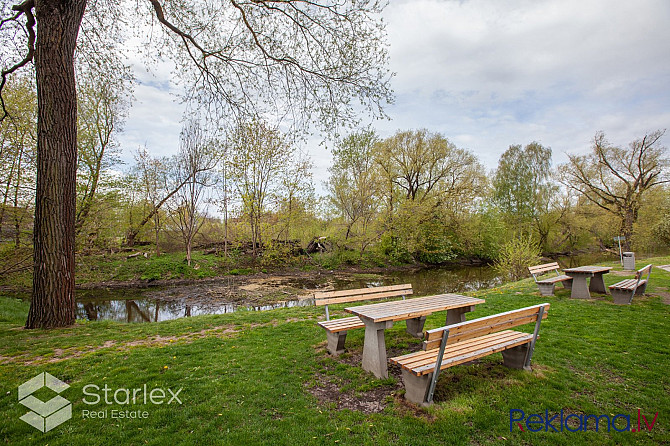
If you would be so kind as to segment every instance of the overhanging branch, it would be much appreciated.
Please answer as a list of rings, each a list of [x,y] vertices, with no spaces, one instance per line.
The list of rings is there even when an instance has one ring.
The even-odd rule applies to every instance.
[[[24,59],[18,62],[10,68],[1,71],[0,92],[0,106],[2,109],[2,116],[0,116],[0,122],[4,120],[9,115],[2,95],[8,76],[27,64],[33,60],[35,49],[36,34],[34,29],[36,21],[32,11],[34,7],[34,0],[27,0],[20,4],[12,6],[12,10],[17,12],[14,16],[4,19],[0,22],[0,27],[10,21],[17,21],[21,15],[26,15],[26,27],[28,34],[28,51]]]

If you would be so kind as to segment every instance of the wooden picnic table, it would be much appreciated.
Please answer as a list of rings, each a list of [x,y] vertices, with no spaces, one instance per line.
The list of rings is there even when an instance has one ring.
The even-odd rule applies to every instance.
[[[608,294],[607,289],[604,282],[603,275],[609,272],[613,267],[595,266],[580,266],[580,267],[564,269],[565,274],[573,278],[573,281],[571,293],[571,298],[590,299],[590,291],[603,294]],[[587,286],[587,279],[590,278],[589,284]]]
[[[485,302],[484,300],[455,294],[441,294],[398,301],[385,302],[345,308],[347,312],[357,315],[365,323],[365,333],[362,363],[363,369],[372,373],[379,378],[388,378],[388,372],[384,330],[392,327],[394,322],[403,320],[407,320],[407,331],[414,336],[423,337],[423,326],[428,315],[441,311],[447,311],[446,320],[447,325],[465,322],[465,313],[474,310],[474,306]]]

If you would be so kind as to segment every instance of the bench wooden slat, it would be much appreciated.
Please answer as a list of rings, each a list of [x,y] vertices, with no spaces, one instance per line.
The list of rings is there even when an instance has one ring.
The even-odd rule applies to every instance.
[[[544,279],[538,280],[537,283],[554,283],[569,280],[573,280],[573,278],[569,276],[565,275],[561,275],[559,276],[546,278]]]
[[[638,279],[642,277],[642,276],[646,274],[650,274],[651,268],[652,268],[652,264],[649,264],[644,267],[636,272],[636,279]]]
[[[350,317],[319,322],[318,325],[331,332],[336,333],[342,331],[347,331],[352,329],[363,328],[365,324],[358,317],[354,316],[355,317]]]
[[[506,321],[502,321],[495,324],[474,330],[459,334],[451,335],[451,330],[449,336],[447,345],[460,342],[475,337],[484,335],[506,329],[535,322],[537,319],[537,314],[533,315]],[[437,339],[430,341],[424,341],[422,347],[424,350],[428,350],[439,347],[441,339]],[[541,319],[547,319],[548,314],[545,310]]]
[[[612,289],[627,289],[631,290],[634,289],[638,282],[637,279],[627,279],[610,286],[609,288]]]
[[[515,320],[519,320],[518,324],[511,326],[521,325],[520,320],[528,316],[537,315],[541,307],[545,307],[545,315],[550,306],[548,303],[546,303],[506,312],[455,324],[448,327],[441,327],[436,329],[425,331],[425,341],[441,340],[444,328],[449,328],[450,336],[464,335],[468,333],[472,335],[471,337],[477,336],[476,332],[486,330],[488,326],[493,326],[501,322]]]
[[[552,263],[528,267],[530,273],[534,275],[544,273],[549,271],[556,270],[560,269],[559,263],[556,262]]]
[[[430,359],[435,360],[439,348],[422,351],[419,351],[393,358],[391,358],[391,361],[407,368],[411,367],[415,364],[424,365],[426,359]],[[493,339],[501,340],[507,337],[510,330],[503,331],[500,331],[476,338],[469,339],[453,344],[448,344],[448,351],[457,351],[462,350],[488,342]]]
[[[403,297],[413,294],[412,284],[401,284],[381,287],[374,287],[344,290],[339,291],[317,292],[314,295],[315,305],[325,306],[326,316],[326,320],[317,324],[326,330],[327,344],[327,349],[331,354],[336,355],[344,352],[344,346],[348,330],[364,328],[366,324],[357,316],[330,320],[329,308],[328,304],[356,302],[363,300],[370,300],[394,297]]]
[[[528,343],[532,338],[532,334],[514,331],[504,331],[480,337],[470,342],[466,341],[461,343],[457,343],[447,347],[443,355],[440,370],[457,365],[520,345]],[[407,355],[400,361],[396,358],[391,358],[391,361],[404,367],[416,376],[420,376],[432,373],[435,369],[436,360],[439,353],[439,349],[434,349],[427,352],[418,352],[425,354],[415,359]]]
[[[399,296],[407,294],[413,294],[412,288],[411,284],[402,284],[380,287],[373,287],[338,291],[316,292],[314,296],[316,305],[323,305],[344,302],[379,298],[377,295],[389,293],[388,296]],[[351,297],[351,301],[346,299]]]

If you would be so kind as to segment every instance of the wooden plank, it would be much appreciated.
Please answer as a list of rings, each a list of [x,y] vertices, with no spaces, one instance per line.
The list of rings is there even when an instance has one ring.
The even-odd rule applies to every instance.
[[[380,299],[390,297],[408,296],[414,293],[411,289],[402,289],[383,292],[373,292],[348,296],[327,298],[322,298],[318,300],[315,299],[315,305],[327,305],[341,303],[357,302],[358,301]]]
[[[315,292],[315,299],[323,299],[337,297],[357,296],[358,295],[371,294],[389,291],[393,291],[408,290],[411,294],[412,284],[402,284],[400,285],[394,285],[379,287],[373,287],[354,289],[335,291],[319,292]]]
[[[486,302],[480,299],[457,295],[444,294],[440,295],[415,298],[402,301],[388,302],[345,308],[345,311],[355,314],[363,318],[367,318],[377,322],[396,320],[401,320],[429,315],[435,312],[456,308],[471,306]]]
[[[608,287],[611,289],[615,289],[632,290],[637,284],[638,280],[636,279],[627,279],[610,286]]]
[[[571,277],[566,275],[562,275],[560,276],[550,277],[543,279],[537,281],[537,283],[554,283],[574,279]]]
[[[474,348],[478,348],[485,344],[493,341],[500,342],[508,340],[519,332],[507,330],[477,338],[471,339],[455,344],[448,346],[445,352],[453,352],[453,354],[457,354],[466,350]],[[431,360],[434,362],[440,348],[426,351],[420,351],[390,359],[395,363],[410,368],[414,365],[423,365],[428,364]]]
[[[549,302],[544,304],[536,305],[480,318],[430,330],[425,332],[425,340],[430,341],[436,339],[441,339],[443,331],[448,327],[450,331],[450,336],[459,334],[461,332],[473,330],[481,327],[485,327],[507,319],[520,318],[526,316],[530,316],[539,312],[539,308],[545,306],[545,315],[550,306]]]
[[[652,264],[649,264],[637,271],[636,276],[636,278],[640,278],[645,274],[649,274],[652,267]]]
[[[474,360],[475,359],[506,350],[530,342],[532,338],[532,334],[527,334],[526,337],[515,339],[489,347],[482,348],[482,349],[468,354],[452,358],[450,358],[442,363],[441,370]],[[418,376],[426,375],[434,370],[434,364],[431,366],[428,365],[411,371]]]
[[[529,342],[532,338],[532,334],[508,330],[500,332],[455,344],[446,348],[443,357],[443,365],[441,369],[462,363],[483,356],[493,353],[495,349],[501,346],[508,348]],[[434,368],[439,349],[434,349],[429,351],[413,353],[402,357],[391,358],[391,362],[398,364],[404,368],[412,371],[416,374],[424,374],[432,372]]]
[[[349,325],[353,323],[358,324],[362,324],[364,325],[360,318],[356,317],[349,317],[345,318],[337,319],[319,322],[319,325],[326,327],[335,327]]]
[[[430,296],[426,298],[416,298],[400,302],[396,301],[392,302],[386,302],[378,304],[370,305],[363,309],[356,307],[358,312],[364,311],[367,317],[373,317],[404,312],[421,311],[434,307],[436,305],[443,305],[446,301],[448,304],[465,303],[469,302],[471,298],[456,299],[449,299],[448,302],[444,296]]]
[[[537,313],[536,315],[528,316],[521,318],[516,318],[512,320],[502,321],[494,325],[478,328],[474,330],[452,335],[451,331],[448,340],[448,344],[462,342],[465,340],[511,328],[535,322],[537,321]],[[422,345],[422,350],[429,350],[439,347],[442,338],[429,341],[424,341]],[[543,315],[542,319],[547,319],[547,311]]]
[[[529,271],[532,274],[538,274],[560,269],[559,263],[556,262],[552,263],[528,267]]]

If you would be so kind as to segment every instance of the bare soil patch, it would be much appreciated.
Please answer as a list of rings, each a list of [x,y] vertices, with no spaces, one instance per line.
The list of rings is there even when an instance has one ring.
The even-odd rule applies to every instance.
[[[660,296],[662,302],[667,305],[670,305],[670,293],[667,292],[657,291],[653,294]]]

